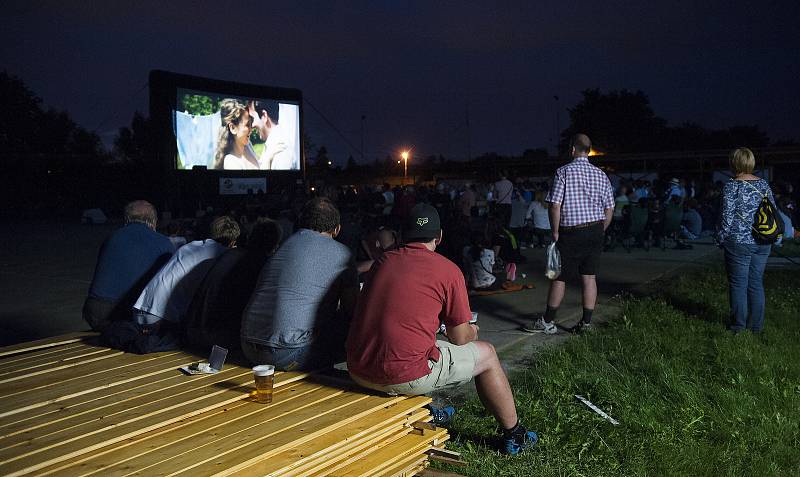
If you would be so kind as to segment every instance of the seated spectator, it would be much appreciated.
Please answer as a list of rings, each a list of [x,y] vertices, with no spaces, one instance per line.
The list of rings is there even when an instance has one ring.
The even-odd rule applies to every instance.
[[[211,238],[201,241],[194,241],[182,246],[148,283],[133,306],[133,318],[131,322],[108,329],[103,338],[109,346],[127,351],[145,353],[178,349],[179,323],[184,319],[195,292],[213,263],[213,259],[235,244],[240,232],[238,224],[229,216],[222,216],[213,220],[210,225]]]
[[[124,212],[124,226],[107,238],[101,247],[89,292],[83,307],[83,317],[93,330],[102,331],[113,321],[129,319],[132,305],[146,284],[169,259],[173,252],[173,246],[167,237],[155,231],[157,222],[157,213],[152,204],[143,200],[137,200],[126,205]]]
[[[358,292],[357,274],[350,250],[334,239],[340,230],[340,215],[334,204],[325,198],[315,198],[305,203],[298,220],[298,231],[288,238],[263,268],[249,303],[243,313],[241,333],[241,347],[246,358],[254,364],[273,364],[281,370],[314,370],[332,365],[344,356],[344,341]]]
[[[377,231],[361,241],[362,248],[369,258],[358,262],[357,267],[359,274],[368,272],[375,260],[379,259],[381,255],[387,251],[396,249],[399,245],[398,241],[397,234],[393,229],[386,227],[380,227]]]
[[[502,427],[506,453],[517,454],[536,443],[537,434],[529,431],[519,422],[511,388],[493,346],[489,342],[477,341],[478,326],[470,323],[471,315],[467,292],[462,273],[456,265],[435,252],[442,239],[440,220],[435,208],[420,203],[411,210],[403,231],[406,246],[387,253],[377,262],[366,283],[360,297],[347,342],[347,362],[350,375],[358,384],[371,389],[392,394],[420,395],[465,384],[474,377],[480,399]],[[448,341],[436,340],[441,319],[444,323]],[[434,413],[440,416],[445,409]]]
[[[697,207],[697,203],[695,199],[689,199],[686,203],[685,211],[683,215],[681,230],[681,236],[686,239],[693,240],[700,238],[703,229],[702,226],[702,218],[696,209]]]
[[[278,223],[270,219],[262,218],[255,222],[244,246],[229,249],[216,259],[198,289],[193,299],[184,324],[184,334],[188,344],[205,351],[215,344],[231,350],[240,348],[240,333],[242,313],[251,296],[259,274],[266,260],[274,254],[281,240],[282,232]]]
[[[504,266],[508,263],[527,263],[527,258],[522,255],[520,251],[520,245],[515,235],[505,227],[501,225],[499,221],[491,216],[487,222],[487,230],[486,237],[490,240],[495,257],[498,261],[498,265]]]
[[[479,244],[469,247],[467,251],[470,268],[469,267],[470,284],[472,288],[479,291],[484,290],[493,290],[500,289],[502,284],[493,273],[493,269],[495,264],[495,258],[494,251]]]

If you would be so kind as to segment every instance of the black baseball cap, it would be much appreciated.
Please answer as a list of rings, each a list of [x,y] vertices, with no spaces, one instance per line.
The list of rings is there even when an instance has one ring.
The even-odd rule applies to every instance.
[[[428,204],[422,203],[416,205],[412,208],[404,226],[403,233],[404,239],[428,238],[437,238],[441,230],[440,218],[437,209]]]

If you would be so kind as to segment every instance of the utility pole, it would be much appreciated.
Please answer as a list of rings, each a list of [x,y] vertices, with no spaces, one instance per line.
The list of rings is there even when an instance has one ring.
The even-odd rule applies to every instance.
[[[470,119],[469,104],[467,101],[466,108],[466,115],[465,120],[466,124],[467,146],[467,161],[471,160],[471,138]]]
[[[360,150],[361,154],[361,159],[362,165],[364,162],[364,140],[365,122],[366,116],[362,114],[361,117],[361,146]]]

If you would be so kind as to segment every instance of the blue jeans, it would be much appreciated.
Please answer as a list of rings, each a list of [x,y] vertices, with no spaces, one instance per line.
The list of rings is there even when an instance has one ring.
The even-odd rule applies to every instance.
[[[729,296],[731,311],[731,322],[729,327],[730,331],[740,331],[746,328],[758,333],[763,328],[765,301],[763,282],[763,276],[768,257],[771,251],[771,245],[744,244],[726,241],[724,245],[726,269],[729,283]]]

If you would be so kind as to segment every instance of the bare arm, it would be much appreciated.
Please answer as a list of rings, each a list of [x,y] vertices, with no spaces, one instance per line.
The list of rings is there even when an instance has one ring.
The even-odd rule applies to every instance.
[[[554,241],[558,241],[559,234],[559,230],[561,211],[561,204],[553,203],[549,207],[548,211],[553,239]]]
[[[463,323],[454,327],[447,327],[447,335],[450,342],[456,345],[463,345],[476,340],[478,336],[478,326],[470,323]]]
[[[604,223],[604,231],[608,228],[611,223],[613,218],[614,208],[604,209],[605,216]]]

